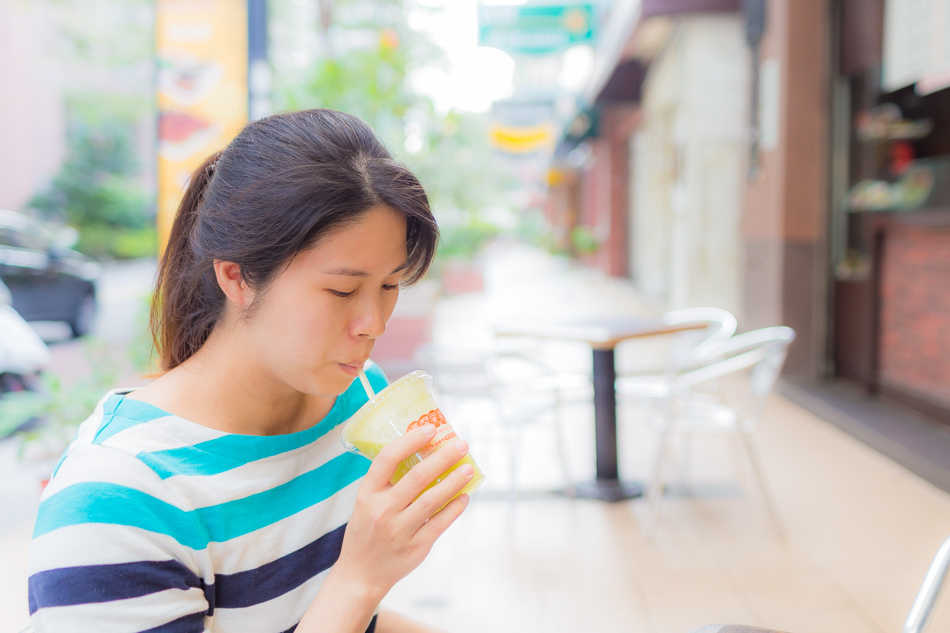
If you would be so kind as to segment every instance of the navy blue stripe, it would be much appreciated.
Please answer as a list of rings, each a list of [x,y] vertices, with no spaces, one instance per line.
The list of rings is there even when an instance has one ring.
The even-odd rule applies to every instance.
[[[141,633],[203,633],[205,612],[197,612],[182,617],[162,625],[139,632]]]
[[[177,560],[166,560],[61,568],[48,570],[31,575],[28,581],[29,605],[31,615],[41,608],[108,602],[139,597],[170,589],[185,590],[203,585],[198,576]]]
[[[345,529],[345,524],[296,551],[254,569],[232,574],[215,575],[215,608],[242,608],[262,603],[280,596],[298,587],[316,575],[331,567],[339,557]]]

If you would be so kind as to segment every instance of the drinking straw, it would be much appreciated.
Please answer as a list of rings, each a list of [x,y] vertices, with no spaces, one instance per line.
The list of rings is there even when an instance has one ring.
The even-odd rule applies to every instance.
[[[369,399],[373,399],[376,395],[363,369],[361,367],[358,371],[360,380],[365,391]]]

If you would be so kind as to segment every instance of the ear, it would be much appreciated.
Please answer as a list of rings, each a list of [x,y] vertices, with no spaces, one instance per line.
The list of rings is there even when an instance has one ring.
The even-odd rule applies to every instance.
[[[218,284],[230,301],[240,306],[246,306],[250,304],[254,294],[252,290],[243,279],[240,266],[236,263],[220,260],[215,260],[213,264]]]

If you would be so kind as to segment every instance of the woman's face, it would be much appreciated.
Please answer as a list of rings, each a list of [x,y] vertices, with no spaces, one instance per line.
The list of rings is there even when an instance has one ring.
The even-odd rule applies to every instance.
[[[383,334],[399,295],[399,284],[404,274],[407,257],[405,216],[386,207],[377,207],[365,212],[358,221],[333,231],[311,248],[298,254],[289,265],[270,285],[244,325],[255,357],[261,359],[275,379],[301,393],[326,397],[338,395],[347,389],[372,351],[376,338]]]

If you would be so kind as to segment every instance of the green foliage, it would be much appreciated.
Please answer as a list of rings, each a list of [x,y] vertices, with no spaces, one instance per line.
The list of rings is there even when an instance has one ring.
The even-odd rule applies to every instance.
[[[24,446],[42,439],[64,446],[71,440],[79,423],[87,417],[107,390],[112,388],[118,375],[114,361],[110,359],[107,345],[100,341],[85,341],[85,351],[91,362],[92,372],[71,386],[65,386],[56,374],[49,372],[42,374],[42,386],[38,392],[26,391],[7,393],[0,400],[0,418],[3,422],[3,429],[8,433],[34,419],[38,419],[39,423],[35,428],[19,433]]]
[[[131,362],[132,366],[138,375],[147,376],[155,374],[159,371],[152,335],[148,326],[153,293],[149,292],[143,294],[139,299],[139,306],[137,310],[136,321],[142,325],[135,330],[139,333],[129,342],[126,352],[126,356]]]
[[[135,229],[117,229],[105,224],[86,224],[83,228],[76,248],[82,252],[93,255],[99,258],[108,257],[116,259],[134,259],[154,256],[157,251],[157,230],[151,226]]]
[[[69,132],[67,156],[59,172],[49,187],[32,198],[27,205],[49,219],[75,226],[80,234],[78,249],[95,257],[141,257],[155,252],[140,250],[143,243],[142,232],[150,226],[148,192],[134,177],[138,167],[130,122],[116,119],[92,123],[74,118]],[[125,237],[130,233],[139,237]]]
[[[152,118],[154,114],[151,68],[154,54],[154,0],[30,0],[29,6],[49,25],[51,32],[43,51],[70,80],[64,85],[72,87],[66,95],[67,156],[59,172],[48,187],[36,193],[27,205],[49,219],[75,226],[81,235],[77,249],[98,258],[137,257],[154,254],[155,250],[143,251],[145,230],[152,224],[152,193],[139,177],[141,148],[136,143],[135,126]]]
[[[441,245],[439,251],[440,257],[446,259],[459,259],[468,260],[474,258],[484,245],[501,234],[501,228],[495,224],[483,220],[474,215],[468,217],[466,223],[459,225],[443,225],[441,233]]]
[[[134,259],[148,257],[154,257],[158,250],[158,239],[156,227],[150,225],[141,229],[127,230],[114,235],[109,245],[111,254],[118,259]]]
[[[431,205],[443,231],[436,269],[440,260],[471,258],[486,243],[504,230],[482,215],[482,208],[506,205],[507,196],[515,189],[515,177],[506,169],[489,144],[488,115],[453,111],[438,113],[430,97],[413,90],[410,78],[414,70],[444,64],[443,53],[425,35],[408,27],[407,15],[413,11],[437,11],[414,3],[397,0],[366,1],[356,0],[320,0],[321,18],[313,25],[295,23],[301,16],[298,5],[288,0],[271,0],[272,30],[282,35],[276,45],[302,38],[301,31],[307,27],[320,38],[313,61],[296,71],[275,64],[276,105],[281,109],[322,107],[340,110],[359,116],[369,123],[392,152],[417,175],[429,194]]]
[[[593,254],[597,252],[601,246],[601,242],[590,228],[582,226],[576,226],[571,232],[570,238],[573,251],[578,255],[584,256]]]

